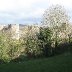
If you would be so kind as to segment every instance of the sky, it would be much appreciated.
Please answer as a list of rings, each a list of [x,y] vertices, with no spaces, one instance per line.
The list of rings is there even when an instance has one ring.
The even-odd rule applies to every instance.
[[[41,21],[42,16],[44,12],[48,7],[49,9],[49,6],[58,4],[64,6],[67,11],[69,16],[70,16],[71,19],[70,22],[72,19],[71,15],[72,17],[72,0],[0,0],[0,24],[16,24],[14,23],[19,24],[32,23],[30,24],[35,23],[40,23]]]

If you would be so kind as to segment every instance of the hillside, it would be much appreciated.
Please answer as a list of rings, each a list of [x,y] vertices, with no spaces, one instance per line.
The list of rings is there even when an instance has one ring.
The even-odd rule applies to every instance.
[[[12,63],[4,64],[0,65],[0,72],[72,72],[72,54],[67,54],[69,55],[64,54],[62,55],[60,55],[48,58],[40,59],[33,60],[25,61],[21,63]]]

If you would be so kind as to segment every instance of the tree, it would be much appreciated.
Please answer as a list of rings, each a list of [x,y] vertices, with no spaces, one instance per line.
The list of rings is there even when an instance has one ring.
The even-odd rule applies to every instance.
[[[38,38],[40,43],[39,44],[40,48],[43,52],[43,55],[47,57],[48,56],[52,55],[51,40],[51,37],[52,33],[50,29],[47,27],[46,28],[42,27],[40,28],[40,32],[38,36]]]
[[[54,5],[56,6],[51,6],[50,8],[46,10],[43,16],[43,19],[42,24],[44,25],[48,25],[46,26],[50,27],[51,31],[52,29],[53,35],[52,37],[54,45],[56,48],[58,44],[59,34],[65,31],[66,29],[69,22],[68,16],[65,9],[61,6],[59,5]],[[66,33],[67,32],[65,32],[65,33]]]
[[[19,57],[20,53],[20,48],[21,48],[19,40],[12,39],[11,34],[10,32],[5,32],[7,33],[0,31],[0,59],[4,61],[5,62],[11,62],[9,61],[15,58]]]
[[[29,58],[34,57],[38,57],[36,56],[40,55],[41,51],[40,53],[40,49],[38,45],[39,41],[38,42],[38,37],[36,36],[32,37],[34,36],[29,36],[28,38],[27,36],[26,42],[26,46],[25,51],[26,53]]]
[[[25,50],[24,49],[24,54],[28,56],[29,58],[34,57],[38,57],[36,56],[40,55],[40,50],[38,49],[40,49],[38,45],[38,39],[37,35],[39,31],[39,27],[37,26],[32,26],[34,25],[30,26],[27,26],[25,30],[25,28],[22,30],[24,34],[23,33],[23,36],[21,38],[23,47]],[[24,33],[24,32],[25,32],[26,33]]]
[[[7,36],[1,32],[0,33],[0,59],[4,61],[5,62],[11,61],[10,60],[10,58],[8,54],[9,48],[8,50],[9,45],[8,41],[7,43],[8,39]]]

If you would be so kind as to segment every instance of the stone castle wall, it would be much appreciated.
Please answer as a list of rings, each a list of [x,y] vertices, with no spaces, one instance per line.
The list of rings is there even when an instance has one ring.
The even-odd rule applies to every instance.
[[[29,25],[16,24],[7,24],[9,25],[4,26],[6,25],[0,25],[0,30],[1,30],[8,33],[9,32],[10,32],[13,39],[19,39],[21,37],[26,37],[28,35],[33,35],[38,32],[39,32],[39,27],[34,25],[29,26]]]

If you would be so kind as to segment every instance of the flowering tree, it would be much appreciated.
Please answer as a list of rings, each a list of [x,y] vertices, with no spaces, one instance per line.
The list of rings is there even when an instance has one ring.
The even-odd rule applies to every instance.
[[[42,24],[45,25],[46,25],[51,28],[51,29],[53,33],[52,39],[53,39],[54,46],[56,47],[58,43],[59,35],[59,34],[63,32],[66,31],[67,26],[69,22],[68,16],[65,9],[61,6],[59,5],[54,5],[56,6],[51,6],[50,8],[46,10],[43,16],[43,19]],[[65,32],[65,33],[66,33],[67,32]]]

